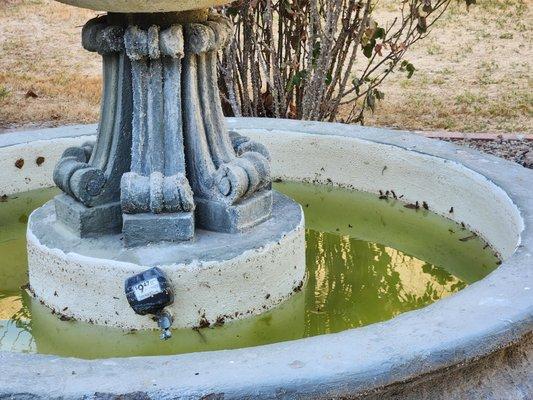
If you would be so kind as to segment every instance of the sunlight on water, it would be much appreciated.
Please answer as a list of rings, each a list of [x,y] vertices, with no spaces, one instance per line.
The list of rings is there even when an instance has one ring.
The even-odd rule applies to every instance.
[[[401,313],[428,305],[465,287],[469,284],[484,277],[497,266],[498,260],[488,246],[459,225],[425,210],[412,210],[393,200],[379,200],[375,195],[309,184],[283,183],[276,185],[276,189],[292,197],[301,204],[306,214],[307,282],[301,291],[275,309],[260,316],[200,330],[176,330],[171,340],[161,343],[156,332],[125,331],[73,321],[62,321],[21,288],[27,281],[25,245],[25,229],[29,213],[59,192],[55,189],[46,189],[13,196],[0,204],[0,350],[52,354],[85,358],[166,354],[245,347],[341,331],[389,319]]]

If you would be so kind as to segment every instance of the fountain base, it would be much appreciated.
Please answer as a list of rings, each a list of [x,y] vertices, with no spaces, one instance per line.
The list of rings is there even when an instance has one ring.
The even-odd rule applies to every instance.
[[[130,307],[124,293],[124,279],[153,266],[160,267],[171,281],[175,296],[174,303],[168,307],[174,318],[174,328],[204,326],[262,313],[280,303],[301,287],[305,273],[304,217],[301,207],[291,199],[274,191],[272,218],[257,226],[240,233],[228,233],[199,230],[192,241],[141,246],[133,248],[123,247],[123,234],[114,234],[82,239],[58,221],[53,201],[48,203],[30,215],[28,230],[28,259],[31,288],[35,296],[54,311],[67,317],[127,329],[156,329],[158,324],[149,317],[137,315]]]

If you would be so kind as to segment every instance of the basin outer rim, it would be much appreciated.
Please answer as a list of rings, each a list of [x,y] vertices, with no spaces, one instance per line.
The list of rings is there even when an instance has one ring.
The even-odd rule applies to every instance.
[[[144,13],[167,12],[175,12],[188,11],[220,6],[228,3],[232,0],[155,0],[134,0],[131,6],[132,0],[55,0],[61,3],[80,8],[96,11],[124,13]]]
[[[533,279],[531,271],[533,266],[533,172],[508,161],[449,143],[421,137],[405,131],[327,123],[249,118],[227,118],[229,129],[261,129],[329,136],[340,136],[390,145],[457,162],[486,177],[506,192],[519,210],[524,224],[520,247],[490,275],[456,294],[422,309],[406,313],[388,321],[342,332],[252,348],[168,356],[91,360],[0,352],[0,396],[31,394],[45,398],[53,397],[78,398],[98,392],[114,394],[143,393],[156,397],[196,398],[211,393],[223,393],[226,399],[259,396],[263,398],[292,398],[361,395],[370,391],[460,364],[467,364],[519,341],[533,330]],[[42,131],[0,134],[0,148],[40,140],[94,135],[96,125],[72,128],[66,127]],[[465,303],[466,300],[490,298],[495,294],[507,306]],[[434,326],[438,326],[445,340],[437,343],[427,340]],[[468,315],[461,327],[452,326],[447,316]]]

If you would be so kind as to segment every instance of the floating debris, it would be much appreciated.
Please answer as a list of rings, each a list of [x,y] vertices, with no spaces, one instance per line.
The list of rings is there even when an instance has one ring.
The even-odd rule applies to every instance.
[[[459,241],[465,242],[472,239],[476,238],[477,236],[478,235],[475,234],[465,237],[459,239]]]
[[[405,208],[418,210],[420,207],[419,202],[417,201],[413,204],[414,203],[405,204],[404,206]]]
[[[299,282],[298,287],[297,285],[294,289],[294,292],[298,292],[301,291],[301,290],[303,286],[303,282],[304,284],[303,280]]]

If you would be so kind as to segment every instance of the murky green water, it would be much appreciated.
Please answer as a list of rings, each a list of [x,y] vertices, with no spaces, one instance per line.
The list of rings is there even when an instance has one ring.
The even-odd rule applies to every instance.
[[[258,317],[200,330],[177,330],[170,341],[160,342],[157,332],[130,332],[71,321],[61,321],[20,288],[27,280],[25,245],[25,228],[29,213],[57,193],[54,188],[19,195],[0,203],[0,350],[44,353],[89,358],[180,353],[251,346],[340,331],[389,319],[403,312],[422,307],[459,290],[482,278],[496,267],[498,260],[483,242],[457,224],[424,210],[412,210],[393,200],[378,200],[375,195],[303,184],[284,183],[276,185],[277,189],[291,196],[304,207],[306,218],[308,280],[303,290],[275,309]]]

